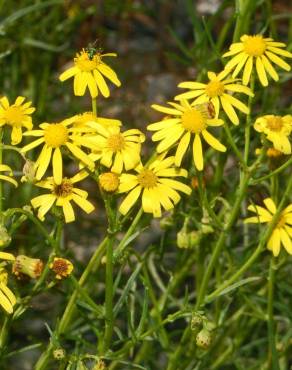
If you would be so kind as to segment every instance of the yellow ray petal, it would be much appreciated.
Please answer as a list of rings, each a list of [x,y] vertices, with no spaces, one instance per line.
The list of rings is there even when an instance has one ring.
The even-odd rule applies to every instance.
[[[210,146],[219,151],[224,152],[226,151],[226,147],[222,144],[212,135],[206,130],[203,130],[202,133],[202,135],[205,140]]]

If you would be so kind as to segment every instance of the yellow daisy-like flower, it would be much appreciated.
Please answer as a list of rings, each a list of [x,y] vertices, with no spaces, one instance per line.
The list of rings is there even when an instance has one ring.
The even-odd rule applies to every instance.
[[[210,101],[213,105],[215,110],[215,117],[218,118],[221,106],[233,124],[238,125],[239,121],[238,117],[234,108],[235,108],[246,114],[249,114],[249,108],[231,94],[236,93],[243,93],[249,96],[254,96],[253,92],[246,86],[236,83],[237,80],[230,78],[225,79],[230,72],[228,70],[224,70],[217,75],[213,72],[208,72],[209,82],[206,84],[198,82],[188,81],[180,83],[178,87],[191,89],[190,91],[180,94],[175,97],[175,100],[190,99],[195,99],[191,104],[192,106],[208,102]]]
[[[287,115],[283,117],[275,115],[264,115],[266,116],[259,117],[254,124],[255,131],[261,132],[267,135],[267,139],[273,143],[275,149],[285,154],[291,154],[291,144],[289,140],[289,136],[292,130],[292,115]]]
[[[52,269],[56,275],[56,279],[60,280],[67,277],[72,273],[73,269],[74,268],[72,263],[67,259],[62,258],[58,257],[55,257],[52,263],[49,265],[50,269]]]
[[[172,108],[156,105],[152,105],[153,109],[171,116],[171,117],[158,122],[153,123],[147,126],[147,129],[151,131],[157,131],[152,137],[152,141],[160,141],[157,147],[157,152],[161,153],[167,150],[176,143],[179,142],[176,150],[175,159],[175,165],[180,166],[183,158],[189,146],[192,135],[194,135],[193,146],[193,157],[195,165],[198,170],[203,170],[203,157],[201,135],[207,143],[216,150],[224,152],[226,151],[226,147],[219,142],[216,138],[207,131],[208,126],[220,126],[224,124],[223,120],[214,117],[210,112],[210,103],[195,106],[191,106],[186,100],[182,100],[180,104],[173,103],[169,103],[172,107]]]
[[[86,127],[88,122],[95,122],[101,125],[106,128],[114,126],[114,127],[118,127],[121,126],[121,121],[116,119],[99,117],[97,116],[92,112],[85,112],[82,114],[76,115],[73,124],[72,124],[75,128]],[[95,132],[94,129],[89,132]]]
[[[288,253],[292,255],[292,226],[292,204],[288,205],[281,213],[279,220],[272,233],[267,245],[267,248],[273,252],[274,256],[278,256],[280,251],[280,247],[282,243]],[[267,223],[271,221],[273,217],[277,210],[274,202],[271,198],[267,198],[264,200],[265,208],[259,206],[251,205],[247,208],[258,215],[245,219],[244,223]]]
[[[268,80],[267,73],[273,80],[278,81],[279,77],[271,62],[277,65],[286,71],[290,71],[291,67],[278,55],[289,58],[292,58],[292,54],[286,50],[283,50],[286,43],[276,42],[271,38],[265,38],[261,35],[244,35],[240,38],[241,42],[233,43],[230,47],[229,51],[222,56],[227,57],[232,56],[233,58],[226,64],[225,69],[230,70],[234,70],[232,76],[234,79],[240,72],[243,68],[243,74],[242,81],[245,86],[249,83],[254,64],[260,81],[263,86],[268,86]]]
[[[53,178],[48,178],[36,184],[38,186],[50,190],[52,194],[44,194],[36,197],[31,200],[31,203],[34,208],[39,208],[38,212],[38,216],[42,221],[44,217],[54,204],[57,206],[62,207],[66,223],[74,221],[75,217],[73,208],[70,201],[73,201],[84,211],[89,214],[94,210],[94,206],[87,200],[88,194],[87,192],[78,188],[74,187],[74,184],[84,179],[88,174],[82,171],[77,174],[71,178],[63,178],[60,185],[56,183]]]
[[[152,213],[154,217],[161,217],[161,209],[170,210],[179,202],[180,196],[177,191],[180,191],[188,195],[192,192],[191,188],[179,181],[173,180],[172,177],[187,177],[187,171],[184,169],[174,167],[174,156],[166,158],[158,159],[148,166],[144,167],[140,165],[134,169],[138,174],[121,174],[120,179],[119,192],[121,193],[130,192],[122,202],[118,210],[124,215],[131,209],[138,199],[142,192],[142,207],[144,212],[148,213]]]
[[[13,174],[12,170],[8,165],[0,164],[0,173],[3,172],[8,172],[8,175],[0,175],[0,180],[4,180],[11,183],[16,187],[18,186],[18,183],[12,178]]]
[[[18,96],[14,104],[10,105],[7,97],[2,97],[0,100],[0,128],[5,124],[12,127],[11,137],[11,141],[12,145],[16,145],[20,143],[22,139],[22,127],[26,128],[27,130],[31,130],[33,126],[32,121],[31,114],[35,111],[35,107],[31,107],[31,102],[24,103],[25,97]]]
[[[145,141],[145,136],[139,129],[131,129],[124,132],[120,132],[120,127],[114,126],[106,128],[99,124],[93,123],[88,123],[88,125],[96,129],[98,135],[90,137],[96,144],[98,149],[91,155],[92,160],[96,160],[100,159],[100,163],[106,167],[111,168],[111,171],[118,174],[122,172],[124,167],[127,171],[133,169],[140,161],[141,143]]]
[[[85,133],[89,130],[85,127],[74,127],[73,123],[76,117],[72,117],[59,123],[42,123],[39,127],[41,129],[28,131],[23,135],[37,137],[39,138],[24,147],[20,151],[24,153],[42,144],[44,144],[40,154],[35,163],[36,179],[39,180],[43,177],[52,159],[53,173],[54,180],[57,184],[61,184],[63,175],[63,169],[61,147],[66,147],[72,154],[76,158],[89,167],[94,167],[94,163],[84,151],[79,146],[83,146],[91,149],[95,148],[95,144],[85,137],[87,136],[77,135],[77,133]]]
[[[6,271],[3,267],[0,266],[0,304],[4,309],[9,314],[13,313],[13,307],[16,303],[16,299],[15,296],[11,290],[7,287],[8,275]],[[0,259],[13,262],[15,259],[14,255],[10,253],[0,251]]]
[[[77,96],[83,96],[85,93],[87,87],[88,87],[92,98],[96,98],[99,90],[104,97],[109,97],[110,92],[104,77],[110,80],[114,84],[119,87],[121,84],[116,74],[108,65],[103,62],[103,57],[111,56],[116,57],[115,53],[102,54],[98,51],[92,56],[84,49],[79,53],[77,53],[74,59],[74,66],[69,68],[59,76],[60,81],[64,81],[74,76],[74,94]]]

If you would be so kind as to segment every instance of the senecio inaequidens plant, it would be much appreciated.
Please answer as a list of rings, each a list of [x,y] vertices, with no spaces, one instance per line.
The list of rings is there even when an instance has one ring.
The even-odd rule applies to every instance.
[[[20,95],[13,104],[5,95],[0,98],[1,153],[0,158],[0,204],[1,218],[0,243],[2,248],[8,248],[12,238],[7,231],[9,223],[29,220],[45,238],[51,249],[46,264],[38,258],[1,251],[0,282],[0,304],[5,317],[0,340],[1,350],[5,347],[10,323],[29,307],[29,301],[46,284],[51,290],[58,281],[74,278],[74,263],[65,258],[67,251],[60,248],[63,224],[74,222],[76,218],[76,205],[88,214],[94,212],[93,195],[82,189],[82,181],[92,178],[104,204],[108,220],[108,231],[87,266],[69,299],[63,315],[58,320],[48,345],[37,362],[35,369],[52,369],[50,361],[74,361],[62,346],[61,335],[65,333],[74,316],[77,300],[87,279],[95,270],[102,260],[105,265],[105,301],[103,307],[104,332],[98,336],[98,347],[95,368],[100,369],[128,356],[128,352],[138,343],[155,332],[155,325],[162,326],[178,318],[187,317],[187,323],[180,344],[169,355],[167,370],[183,369],[179,364],[187,339],[194,338],[193,346],[207,352],[215,342],[217,319],[208,317],[205,306],[225,291],[231,288],[266,248],[272,252],[271,259],[275,265],[275,258],[286,253],[292,255],[292,206],[289,202],[292,185],[291,173],[281,198],[272,193],[262,200],[265,207],[255,204],[251,186],[275,177],[291,165],[291,157],[283,164],[261,177],[256,176],[266,170],[269,158],[291,155],[292,114],[281,116],[274,112],[265,112],[253,119],[252,104],[261,88],[268,88],[270,76],[275,82],[279,81],[278,68],[288,72],[292,67],[282,58],[292,58],[292,54],[285,49],[286,44],[258,35],[241,35],[240,42],[234,42],[222,57],[226,67],[218,73],[207,72],[206,82],[192,80],[179,83],[178,87],[187,89],[165,105],[153,104],[152,108],[157,112],[157,121],[149,123],[147,129],[152,133],[152,141],[158,144],[150,157],[141,159],[141,149],[145,142],[145,134],[136,128],[124,129],[119,119],[101,117],[102,101],[97,105],[97,98],[110,96],[109,82],[119,87],[121,83],[116,73],[107,63],[106,57],[117,57],[115,53],[102,54],[98,49],[86,48],[77,53],[72,65],[59,76],[61,82],[74,78],[73,91],[75,96],[85,96],[88,88],[92,101],[92,111],[88,111],[54,122],[33,123],[32,118],[35,108]],[[186,309],[177,316],[171,315],[157,321],[145,331],[141,328],[136,338],[120,349],[118,343],[113,347],[113,338],[118,336],[122,343],[124,338],[115,329],[116,325],[114,279],[114,265],[127,251],[129,240],[133,240],[145,213],[157,218],[163,217],[164,225],[178,207],[183,212],[183,205],[192,202],[192,192],[199,190],[202,210],[202,227],[198,230],[187,231],[191,218],[186,215],[183,228],[178,234],[178,247],[192,250],[205,235],[218,233],[210,257],[200,262],[205,266],[201,281],[195,293],[194,303],[189,302]],[[241,221],[243,229],[257,233],[258,245],[243,264],[220,283],[212,293],[208,292],[209,283],[224,247],[235,223]],[[240,176],[238,191],[233,205],[219,207],[209,203],[207,193],[212,186],[202,172],[208,163],[230,153],[238,161]],[[41,192],[22,208],[3,208],[3,181],[18,187],[18,182],[13,169],[5,163],[5,150],[15,150],[25,161],[21,181],[23,187],[29,184]],[[20,289],[14,293],[15,279],[36,279],[30,297],[22,298]],[[251,147],[251,136],[260,135],[262,146],[255,154]],[[69,176],[63,166],[64,158],[76,164],[76,172]],[[54,219],[56,224],[52,232],[47,231],[46,218]],[[268,227],[254,229],[247,225],[251,223],[266,223]],[[11,130],[11,142],[4,142],[3,132]],[[253,212],[253,217],[246,218],[246,210]],[[250,205],[242,202],[248,193]],[[118,232],[126,232],[122,239],[117,238]],[[22,146],[23,137],[31,140]],[[78,359],[81,368],[85,368],[82,359]],[[113,355],[120,350],[120,357]],[[269,348],[275,348],[270,340]],[[219,203],[220,194],[215,194]],[[17,214],[22,219],[15,221]],[[253,123],[254,131],[249,130]],[[130,220],[130,226],[124,231]]]

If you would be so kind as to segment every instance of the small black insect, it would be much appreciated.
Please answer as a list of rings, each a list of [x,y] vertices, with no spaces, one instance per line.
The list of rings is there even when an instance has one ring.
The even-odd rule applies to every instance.
[[[94,42],[95,43],[89,43],[85,50],[88,55],[89,60],[92,60],[96,54],[99,54],[103,52],[102,48],[98,47],[96,47],[98,40],[97,38]]]

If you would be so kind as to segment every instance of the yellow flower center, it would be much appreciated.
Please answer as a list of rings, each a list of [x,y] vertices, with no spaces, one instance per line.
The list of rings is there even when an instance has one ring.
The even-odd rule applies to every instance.
[[[119,178],[117,174],[111,172],[107,172],[100,175],[99,178],[100,185],[102,189],[108,192],[113,192],[117,190],[119,186]]]
[[[114,134],[108,137],[107,141],[107,145],[110,150],[114,152],[117,152],[124,149],[125,145],[125,140],[122,134],[118,133],[120,134]]]
[[[244,42],[243,40],[244,49],[245,53],[246,53],[251,56],[258,57],[263,55],[266,49],[266,43],[263,38],[262,36],[258,35],[254,36],[249,36]]]
[[[221,96],[224,92],[224,84],[221,82],[217,80],[213,80],[208,83],[206,87],[206,94],[211,98],[218,96]]]
[[[21,126],[22,122],[23,122],[24,116],[22,109],[18,106],[12,105],[5,111],[5,115],[6,123],[12,126]]]
[[[66,198],[68,196],[72,194],[73,186],[72,182],[68,179],[64,178],[61,184],[59,185],[55,185],[53,193],[58,197]]]
[[[193,108],[188,110],[183,113],[182,118],[182,124],[185,129],[193,133],[199,134],[201,132],[207,127],[207,117],[203,110],[201,109],[197,107],[198,108]]]
[[[68,131],[66,127],[62,124],[60,123],[56,123],[58,124],[50,124],[46,129],[45,127],[44,137],[46,144],[51,147],[55,148],[59,147],[63,145],[67,142],[68,138]]]
[[[158,181],[158,179],[157,177],[152,170],[146,169],[144,169],[137,177],[137,179],[140,184],[143,188],[151,188],[156,186]]]
[[[82,71],[89,72],[97,68],[98,66],[101,62],[101,54],[98,53],[92,56],[94,57],[90,58],[87,52],[83,50],[80,54],[78,53],[77,53],[75,58],[74,59],[75,66],[79,68]]]
[[[281,130],[283,126],[283,122],[282,117],[278,116],[273,116],[268,118],[267,119],[267,127],[272,131],[277,132],[281,131]]]

